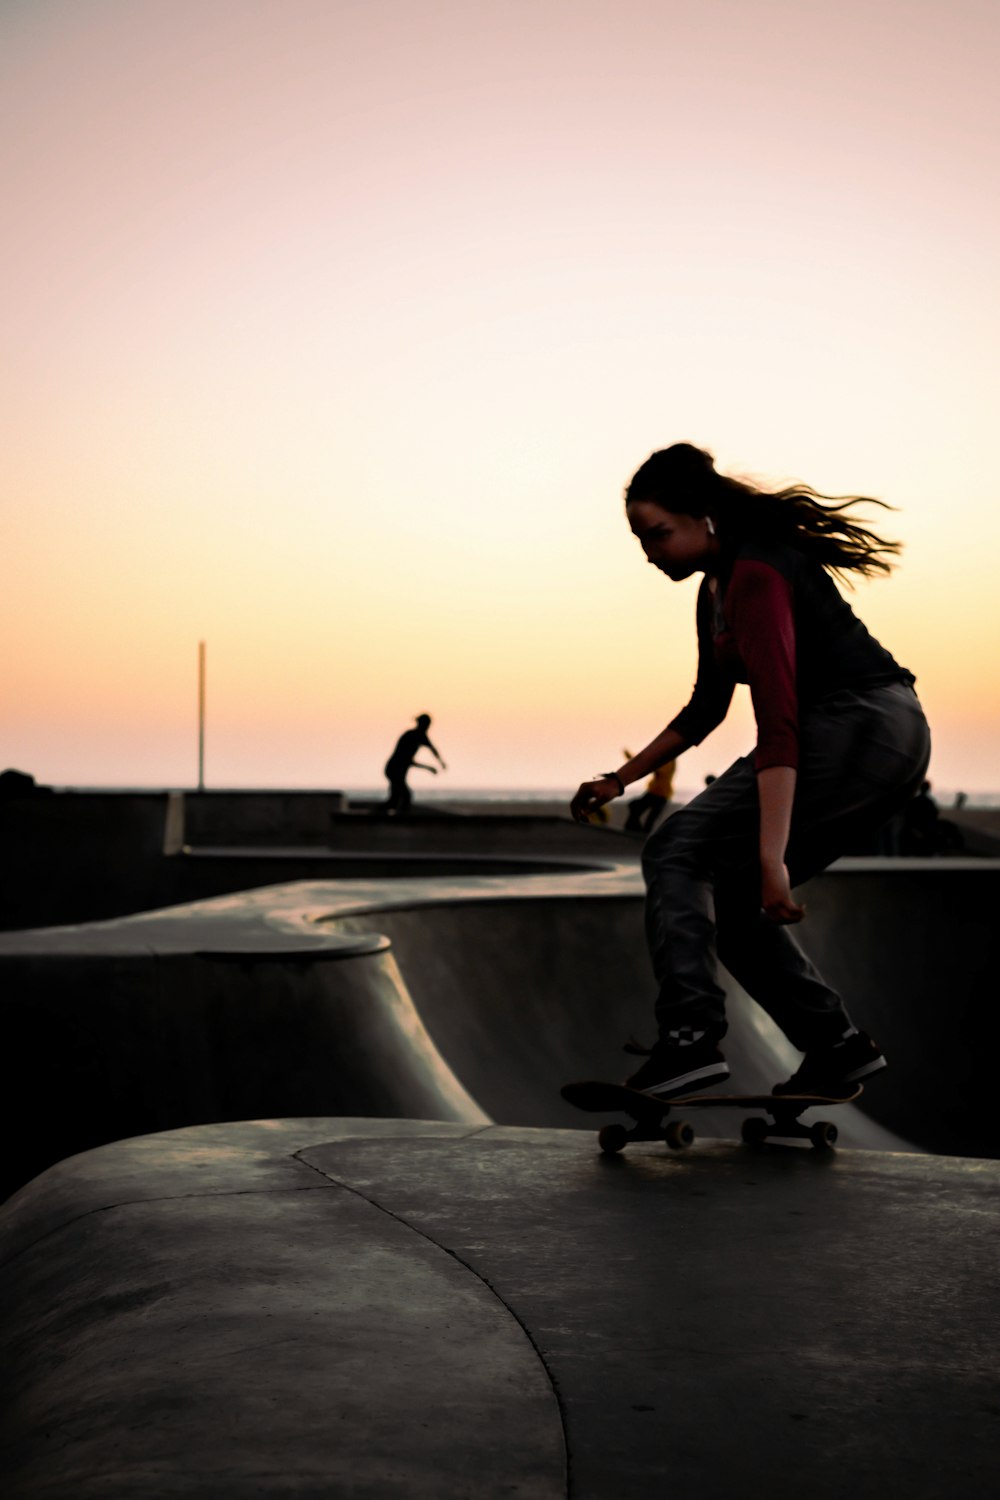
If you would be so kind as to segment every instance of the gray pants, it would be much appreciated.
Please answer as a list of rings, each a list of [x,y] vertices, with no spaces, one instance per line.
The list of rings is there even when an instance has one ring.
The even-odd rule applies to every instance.
[[[680,1024],[725,1032],[725,996],[715,973],[717,955],[740,985],[766,1010],[801,1052],[838,1038],[851,1025],[840,996],[825,983],[786,926],[775,925],[763,913],[760,900],[759,803],[753,754],[739,759],[694,800],[668,818],[644,845],[643,867],[647,888],[646,933],[659,989],[655,1013],[662,1034]],[[930,755],[930,734],[920,703],[909,685],[895,683],[858,692],[843,690],[802,711],[800,723],[800,761],[786,862],[795,887],[869,836],[905,804],[924,779]]]

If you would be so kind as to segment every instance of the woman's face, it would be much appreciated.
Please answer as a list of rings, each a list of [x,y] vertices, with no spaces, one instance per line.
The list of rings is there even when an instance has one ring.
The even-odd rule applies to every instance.
[[[697,571],[709,568],[719,551],[718,538],[709,533],[707,520],[669,511],[652,501],[635,501],[628,506],[627,514],[632,531],[641,544],[647,560],[674,581],[682,581]]]

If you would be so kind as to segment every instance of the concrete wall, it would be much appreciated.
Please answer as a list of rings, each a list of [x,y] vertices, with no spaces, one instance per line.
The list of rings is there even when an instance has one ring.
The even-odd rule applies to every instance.
[[[841,992],[857,1021],[878,1039],[892,1065],[866,1092],[865,1106],[872,1116],[933,1150],[960,1154],[1000,1156],[1000,1120],[995,1107],[995,1061],[1000,1049],[1000,1012],[995,1001],[1000,958],[996,913],[1000,905],[1000,860],[846,860],[803,888],[808,917],[799,930],[802,943],[829,982]]]
[[[331,843],[331,816],[346,809],[347,799],[341,791],[251,790],[198,791],[185,793],[184,818],[184,843],[193,846],[240,847],[244,846],[327,847]]]
[[[149,909],[169,899],[164,877],[167,860],[181,849],[183,833],[183,799],[181,793],[79,793],[71,791],[0,800],[0,929],[10,929],[97,920],[124,912]]]

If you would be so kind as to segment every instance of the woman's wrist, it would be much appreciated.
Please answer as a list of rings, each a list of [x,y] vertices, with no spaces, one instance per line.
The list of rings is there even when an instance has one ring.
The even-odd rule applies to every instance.
[[[609,771],[601,774],[602,778],[615,782],[617,786],[617,795],[624,796],[625,792],[625,784],[620,774],[615,771]]]

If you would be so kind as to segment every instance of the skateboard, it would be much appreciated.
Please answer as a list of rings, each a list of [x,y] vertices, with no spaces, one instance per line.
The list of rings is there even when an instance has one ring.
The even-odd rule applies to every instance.
[[[837,1126],[826,1120],[807,1125],[798,1118],[813,1106],[849,1103],[861,1096],[864,1087],[856,1085],[851,1092],[837,1097],[806,1095],[691,1095],[665,1099],[618,1084],[600,1081],[582,1081],[564,1085],[561,1096],[576,1107],[589,1112],[622,1112],[636,1123],[631,1129],[619,1123],[605,1125],[598,1134],[599,1148],[608,1156],[620,1152],[629,1142],[662,1141],[673,1150],[683,1150],[694,1143],[695,1129],[682,1117],[670,1119],[672,1112],[711,1107],[761,1111],[742,1120],[741,1137],[748,1144],[759,1144],[769,1139],[807,1139],[815,1149],[832,1149],[838,1137]]]

